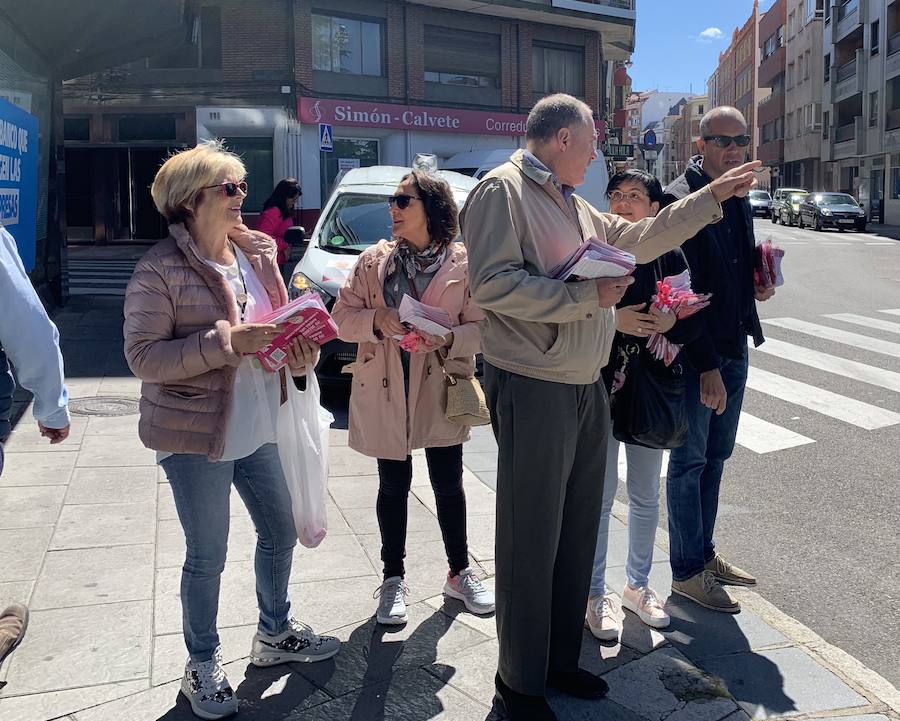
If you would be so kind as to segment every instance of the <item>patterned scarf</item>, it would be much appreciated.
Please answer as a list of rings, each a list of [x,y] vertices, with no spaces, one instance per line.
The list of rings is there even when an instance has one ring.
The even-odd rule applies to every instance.
[[[387,275],[395,297],[399,292],[400,274],[401,270],[406,276],[410,284],[414,283],[414,278],[418,273],[433,274],[441,267],[447,256],[448,246],[440,247],[432,242],[425,250],[419,251],[405,240],[401,238],[396,240],[397,246],[388,262],[387,269]]]

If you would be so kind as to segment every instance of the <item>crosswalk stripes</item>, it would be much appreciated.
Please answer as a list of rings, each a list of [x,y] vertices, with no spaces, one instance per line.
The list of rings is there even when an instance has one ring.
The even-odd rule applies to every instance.
[[[847,313],[839,313],[837,314],[827,314],[824,317],[872,329],[880,330],[892,333],[900,334],[900,323],[896,323],[878,318],[869,318],[857,314]]]
[[[758,454],[763,454],[808,444],[815,443],[813,439],[809,438],[784,427],[766,421],[748,413],[742,411],[739,422],[736,443]]]
[[[900,309],[883,309],[878,312],[894,315],[896,315],[900,316]]]
[[[826,340],[848,345],[868,351],[900,358],[900,343],[891,342],[865,335],[854,333],[793,318],[776,318],[761,320],[766,324],[810,335]]]
[[[86,260],[69,259],[68,269],[65,274],[69,290],[69,294],[73,296],[82,295],[124,296],[127,284],[133,272],[137,260],[102,260],[98,259]]]
[[[900,414],[805,383],[757,368],[751,367],[748,374],[747,387],[757,391],[861,428],[868,430],[872,430],[900,424]]]

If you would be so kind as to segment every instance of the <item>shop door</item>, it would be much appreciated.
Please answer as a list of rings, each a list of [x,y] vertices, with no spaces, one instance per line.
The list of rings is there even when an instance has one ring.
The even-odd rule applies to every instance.
[[[348,170],[360,167],[369,167],[378,165],[379,159],[379,144],[377,140],[370,140],[346,138],[335,138],[333,142],[334,152],[320,152],[321,183],[322,203],[323,207],[335,184]]]
[[[130,196],[129,200],[131,237],[136,240],[154,240],[164,238],[168,235],[167,222],[157,210],[150,194],[150,187],[159,168],[169,154],[169,148],[129,148],[129,158]]]
[[[870,176],[870,221],[879,224],[883,223],[884,173],[884,168],[872,169]]]
[[[274,188],[273,175],[273,137],[229,137],[225,139],[226,148],[241,157],[247,172],[248,194],[243,204],[244,213],[257,213],[261,212],[263,204],[271,194]]]

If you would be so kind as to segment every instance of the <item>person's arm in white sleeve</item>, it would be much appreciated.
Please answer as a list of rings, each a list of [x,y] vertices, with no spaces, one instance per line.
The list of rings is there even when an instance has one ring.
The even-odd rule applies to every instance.
[[[40,425],[49,429],[63,429],[69,427],[68,395],[64,380],[64,367],[59,345],[59,332],[47,314],[26,273],[12,236],[5,229],[0,228],[0,321],[0,343],[14,366],[18,382],[34,395],[33,415]]]

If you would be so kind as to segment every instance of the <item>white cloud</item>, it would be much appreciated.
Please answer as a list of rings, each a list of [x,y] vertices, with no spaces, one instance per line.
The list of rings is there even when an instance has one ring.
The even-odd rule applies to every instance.
[[[700,33],[697,39],[700,42],[709,43],[723,38],[724,34],[722,30],[716,27],[708,27]]]

